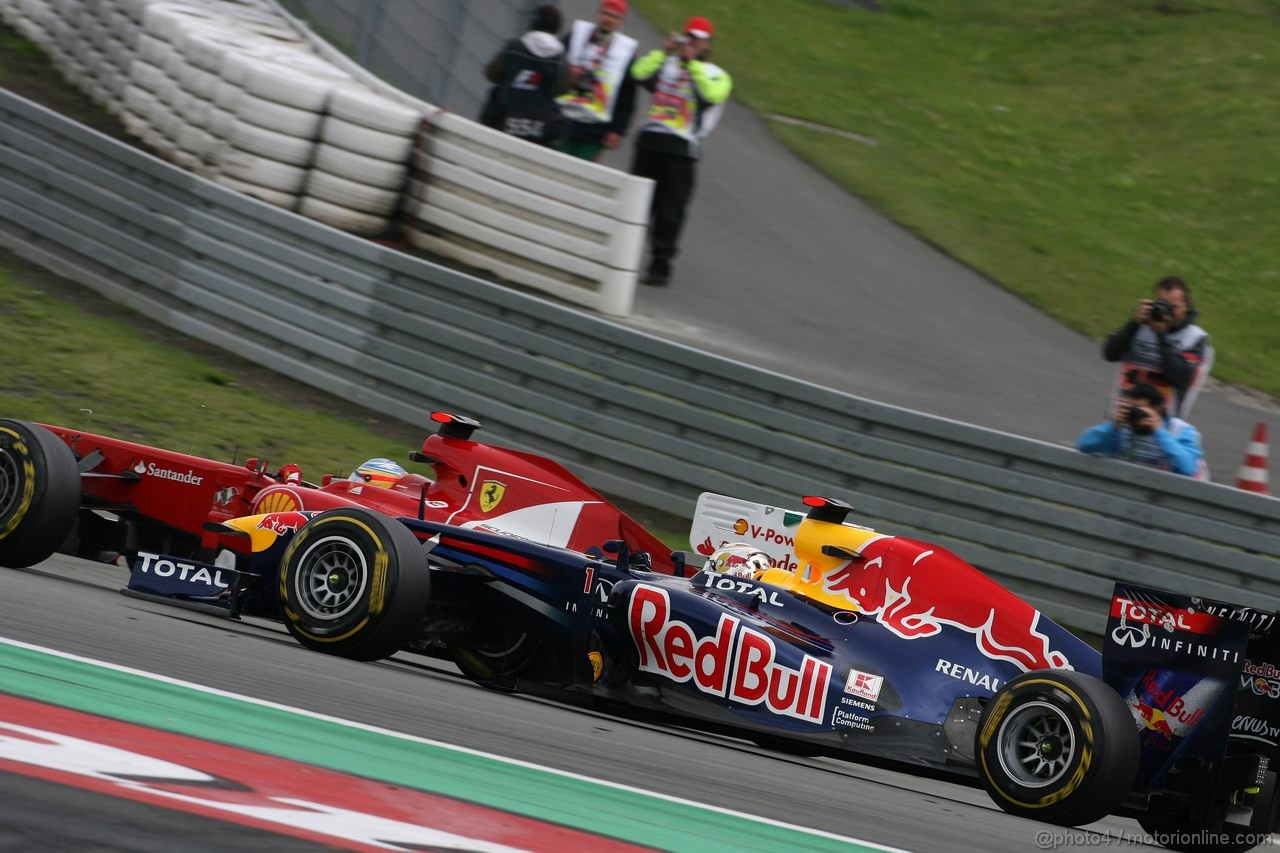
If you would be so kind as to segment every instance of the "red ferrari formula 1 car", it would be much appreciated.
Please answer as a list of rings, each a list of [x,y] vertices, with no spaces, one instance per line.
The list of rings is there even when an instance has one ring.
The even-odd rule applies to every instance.
[[[436,480],[405,474],[384,490],[354,479],[312,487],[259,464],[225,465],[54,427],[0,420],[0,565],[29,566],[57,549],[123,550],[131,561],[130,592],[175,603],[280,618],[303,646],[365,661],[406,650],[448,650],[466,675],[494,687],[558,691],[612,708],[732,733],[791,751],[889,763],[982,785],[1007,812],[1058,824],[1083,825],[1111,813],[1135,816],[1166,847],[1241,850],[1263,843],[1280,818],[1280,784],[1269,762],[1280,755],[1280,638],[1275,613],[1118,583],[1101,654],[947,549],[849,523],[849,505],[809,496],[799,512],[716,495],[702,496],[691,536],[703,559],[673,552],[554,462],[473,442],[474,421],[437,414],[441,427],[412,458],[435,466]],[[766,553],[764,565],[700,564],[730,542]]]
[[[248,570],[251,564],[273,567],[281,549],[250,559],[253,553],[305,524],[316,512],[358,506],[387,516],[439,521],[482,530],[491,529],[581,551],[608,540],[621,540],[633,551],[653,554],[659,570],[670,572],[669,547],[562,466],[544,457],[471,440],[479,424],[466,417],[437,412],[431,416],[438,428],[408,459],[433,472],[433,479],[408,471],[387,483],[326,476],[322,484],[304,483],[297,465],[287,464],[273,471],[266,460],[250,459],[239,465],[192,456],[64,427],[0,419],[0,567],[32,566],[57,552],[106,561],[123,556],[134,569],[127,594],[158,598],[235,615],[284,616],[273,587]],[[484,608],[440,604],[430,619],[450,625],[451,649],[472,674],[484,675],[483,661],[490,647],[504,648],[506,628],[496,620],[476,618]],[[377,658],[392,653],[383,646],[404,644],[398,635],[385,636],[370,645],[367,636],[336,643],[349,656]],[[316,593],[322,600],[342,599],[336,581]],[[227,525],[244,516],[258,517],[253,524]]]
[[[276,524],[300,526],[307,517],[281,518],[279,514],[361,506],[395,517],[407,516],[467,526],[493,525],[514,533],[528,532],[547,544],[584,549],[607,539],[622,539],[632,548],[660,554],[667,550],[657,539],[563,467],[547,458],[470,440],[479,423],[458,415],[433,413],[438,429],[408,458],[434,470],[434,479],[410,472],[375,485],[363,479],[325,477],[322,486],[304,482],[298,465],[286,464],[271,472],[267,460],[249,459],[242,465],[220,462],[63,427],[0,420],[0,566],[26,566],[60,551],[89,558],[103,554],[154,551],[181,557],[211,557],[221,548],[248,554],[249,543],[219,524],[230,519],[271,512]]]

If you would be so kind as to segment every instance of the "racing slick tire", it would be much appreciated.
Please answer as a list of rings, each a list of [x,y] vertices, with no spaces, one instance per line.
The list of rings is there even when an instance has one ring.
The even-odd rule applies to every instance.
[[[1069,670],[1039,670],[1018,675],[998,691],[987,706],[974,741],[978,775],[991,798],[1007,813],[1071,827],[1091,823],[1116,810],[1131,788],[1138,768],[1140,746],[1133,717],[1121,697],[1100,679]]]
[[[54,434],[37,425],[20,420],[0,419],[0,567],[21,568],[37,564],[53,555],[74,529],[80,504],[80,475],[75,457],[70,448]]]
[[[419,542],[403,524],[380,513],[355,507],[335,509],[319,514],[300,529],[289,544],[282,561],[279,595],[288,631],[307,649],[357,660],[378,660],[396,653],[417,637],[430,596],[430,576],[426,556]]]
[[[1277,783],[1277,772],[1268,771],[1257,793],[1244,795],[1244,804],[1254,809],[1248,828],[1226,823],[1219,828],[1198,825],[1190,821],[1154,821],[1145,817],[1138,817],[1141,827],[1163,847],[1183,853],[1243,853],[1267,842],[1280,812],[1280,787]]]

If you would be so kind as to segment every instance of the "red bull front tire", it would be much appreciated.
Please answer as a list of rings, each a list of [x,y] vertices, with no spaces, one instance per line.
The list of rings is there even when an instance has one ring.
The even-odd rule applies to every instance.
[[[0,567],[21,568],[37,564],[52,556],[74,529],[80,505],[80,477],[74,453],[57,436],[40,426],[20,420],[0,419]]]
[[[403,524],[384,515],[360,508],[339,508],[316,515],[296,533],[283,557],[279,593],[287,629],[303,646],[316,651],[357,660],[378,660],[394,654],[417,638],[430,596],[430,574],[426,556],[418,540]]]
[[[987,706],[975,740],[975,753],[979,777],[991,797],[1005,812],[1060,825],[1075,826],[1091,823],[1116,810],[1132,786],[1138,766],[1140,747],[1133,718],[1120,696],[1098,678],[1067,670],[1037,670],[1017,676],[1000,689]]]

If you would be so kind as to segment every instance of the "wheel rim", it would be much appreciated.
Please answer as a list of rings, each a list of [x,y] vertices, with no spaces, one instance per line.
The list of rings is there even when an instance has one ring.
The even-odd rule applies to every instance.
[[[369,579],[368,565],[364,554],[357,544],[346,538],[334,536],[318,540],[305,551],[299,561],[294,583],[294,588],[299,606],[309,616],[319,621],[330,622],[341,619],[352,611],[361,600]]]
[[[501,661],[520,652],[523,646],[531,640],[526,631],[513,634],[509,634],[499,637],[489,638],[480,643],[468,644],[468,649],[475,657],[491,661]]]
[[[8,518],[19,498],[21,481],[18,462],[7,448],[0,448],[0,519]]]
[[[1054,705],[1040,701],[1028,703],[1014,710],[1002,723],[997,737],[999,762],[1004,773],[1018,784],[1030,788],[1042,788],[1056,783],[1066,775],[1076,755],[1076,738],[1074,728],[1064,712]]]

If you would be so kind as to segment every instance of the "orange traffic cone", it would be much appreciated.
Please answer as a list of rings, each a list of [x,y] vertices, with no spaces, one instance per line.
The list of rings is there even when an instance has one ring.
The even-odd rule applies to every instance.
[[[1269,496],[1268,485],[1268,458],[1267,427],[1265,422],[1257,422],[1252,440],[1246,450],[1243,463],[1238,472],[1236,488]]]

